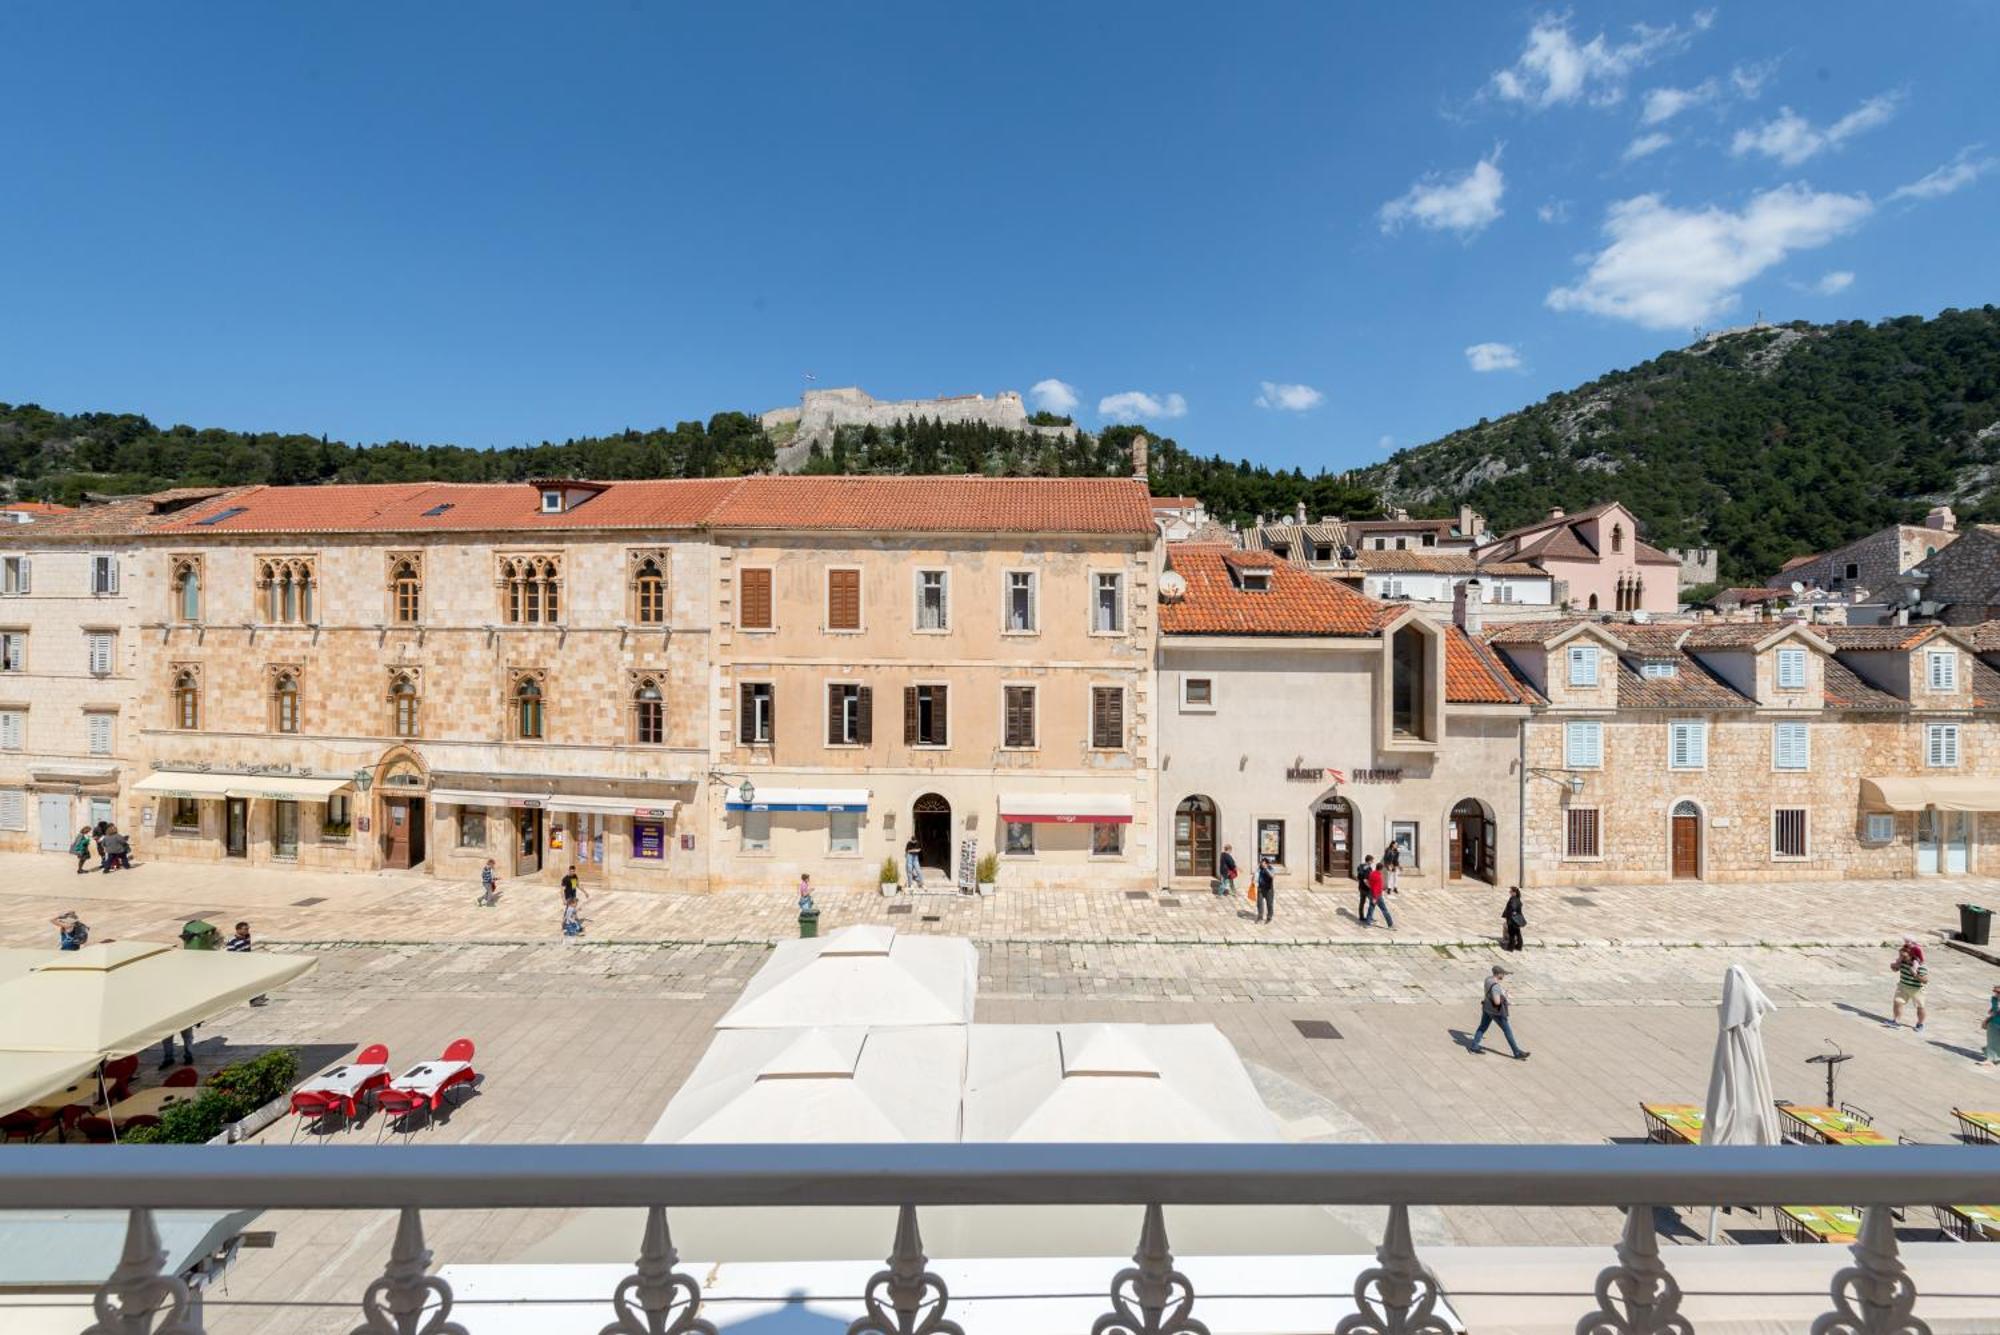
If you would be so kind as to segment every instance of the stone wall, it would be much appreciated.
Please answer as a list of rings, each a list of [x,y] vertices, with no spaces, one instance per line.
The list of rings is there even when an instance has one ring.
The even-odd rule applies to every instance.
[[[948,423],[975,423],[1010,431],[1057,435],[1069,434],[1075,427],[1032,427],[1020,392],[1009,390],[994,395],[972,394],[936,398],[883,401],[875,399],[857,386],[806,390],[798,407],[784,407],[763,412],[759,418],[766,432],[796,425],[796,431],[778,451],[778,466],[781,471],[793,471],[804,464],[814,444],[827,445],[839,427],[872,425],[883,429],[907,420],[925,418]]]

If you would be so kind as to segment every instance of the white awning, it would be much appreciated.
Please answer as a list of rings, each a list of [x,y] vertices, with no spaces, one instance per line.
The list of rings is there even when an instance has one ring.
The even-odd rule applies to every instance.
[[[675,799],[643,797],[568,796],[559,793],[551,796],[545,805],[551,811],[636,817],[642,819],[664,819],[672,817],[679,804]]]
[[[1051,793],[1003,794],[1000,803],[1001,820],[1017,823],[1069,823],[1124,824],[1133,821],[1133,802],[1129,795],[1055,792]]]
[[[227,793],[229,797],[293,801],[324,802],[330,795],[352,786],[352,780],[347,777],[239,776],[231,777]]]
[[[747,804],[731,796],[726,809],[734,811],[863,811],[867,809],[869,793],[864,789],[771,788],[753,787],[753,801]]]
[[[133,785],[133,791],[159,797],[220,798],[227,795],[231,786],[241,781],[241,775],[162,771],[153,774]]]
[[[543,807],[549,804],[553,795],[547,792],[519,793],[457,790],[453,789],[432,789],[427,796],[435,803],[450,805],[488,807]]]
[[[1863,778],[1860,782],[1862,809],[1881,811],[1918,811],[1930,806],[1945,811],[1983,812],[2000,811],[2000,778],[1940,777]]]

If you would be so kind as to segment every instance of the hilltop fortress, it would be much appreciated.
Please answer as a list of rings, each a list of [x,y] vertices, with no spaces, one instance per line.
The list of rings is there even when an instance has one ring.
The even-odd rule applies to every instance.
[[[889,426],[904,420],[923,418],[952,423],[977,423],[1005,430],[1059,435],[1071,433],[1075,427],[1032,427],[1020,392],[1007,390],[990,397],[979,393],[932,398],[885,401],[875,399],[857,386],[806,390],[799,405],[772,409],[759,415],[763,427],[778,444],[777,465],[781,471],[793,471],[804,464],[813,444],[830,445],[837,428],[848,426]]]

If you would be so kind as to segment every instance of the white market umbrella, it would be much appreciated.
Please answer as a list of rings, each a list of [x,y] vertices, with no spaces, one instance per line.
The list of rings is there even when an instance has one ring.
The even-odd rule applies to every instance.
[[[890,928],[862,925],[841,929],[828,937],[780,942],[770,960],[754,975],[736,1004],[714,1025],[717,1030],[848,1026],[874,1028],[970,1024],[972,1018],[978,971],[977,954],[969,939],[900,935]]]
[[[1761,1025],[1765,1016],[1777,1009],[1741,965],[1730,965],[1725,975],[1719,1013],[1719,1030],[1704,1110],[1701,1145],[1779,1145],[1782,1141]],[[1710,1209],[1709,1240],[1713,1242],[1716,1212]]]
[[[161,943],[124,940],[52,954],[46,961],[0,984],[0,1053],[78,1053],[94,1059],[132,1053],[172,1033],[204,1021],[237,1004],[280,987],[315,967],[313,959],[279,954],[188,951]]]

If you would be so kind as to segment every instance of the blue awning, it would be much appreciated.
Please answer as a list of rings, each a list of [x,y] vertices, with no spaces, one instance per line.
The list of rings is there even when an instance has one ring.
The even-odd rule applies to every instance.
[[[753,801],[747,804],[733,797],[725,803],[729,811],[825,811],[830,812],[867,811],[868,791],[863,789],[813,789],[753,787]]]

